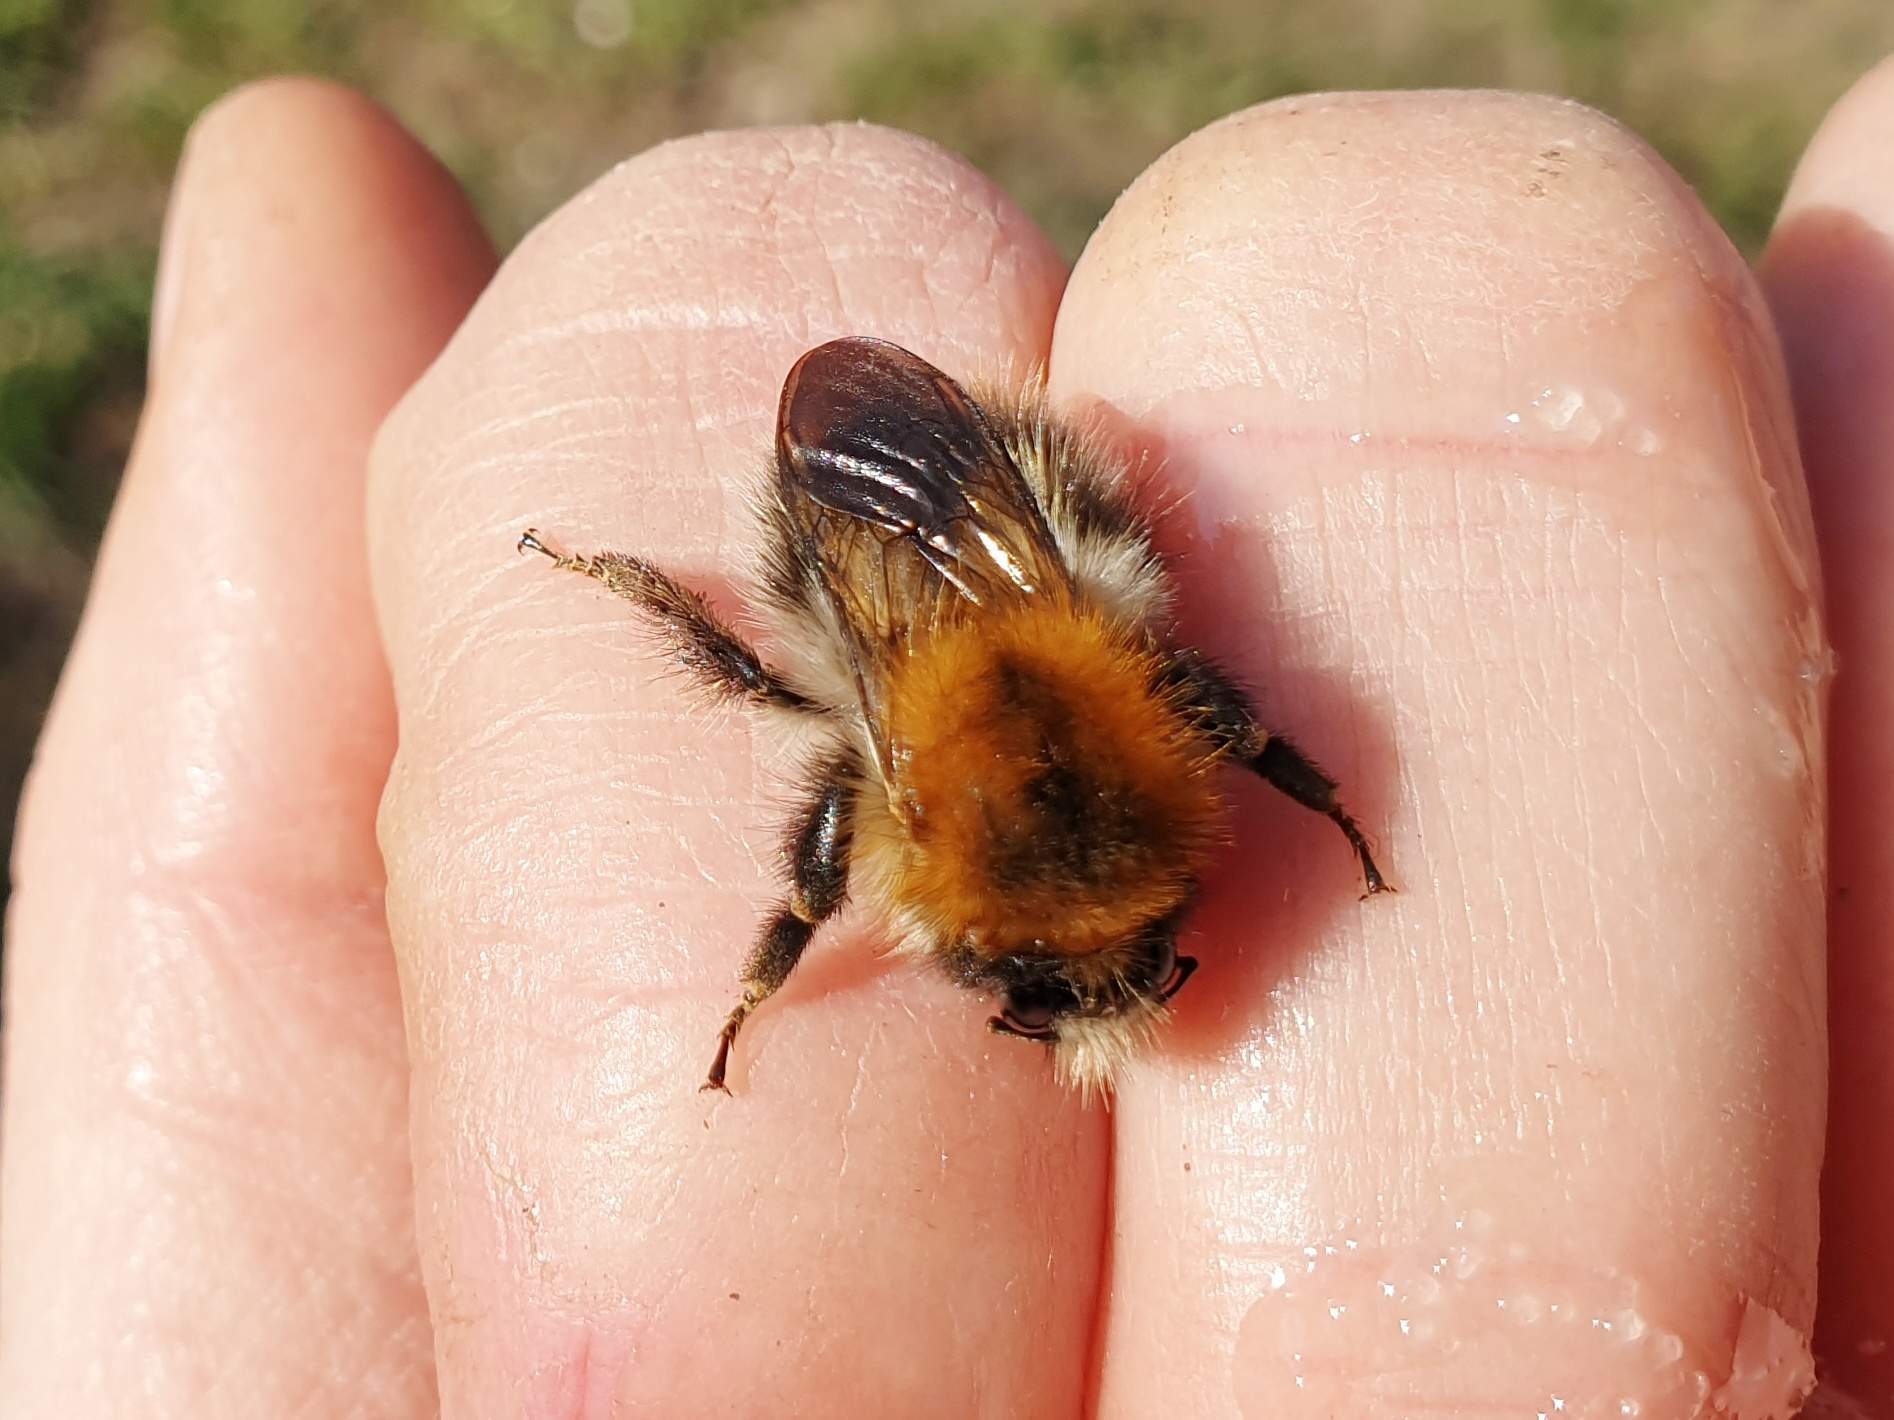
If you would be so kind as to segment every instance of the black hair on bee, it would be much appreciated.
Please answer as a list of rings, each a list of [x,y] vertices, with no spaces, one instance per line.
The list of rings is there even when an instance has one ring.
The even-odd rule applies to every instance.
[[[1215,780],[1225,762],[1241,765],[1339,826],[1358,859],[1369,895],[1388,887],[1329,778],[1287,740],[1264,729],[1244,694],[1209,660],[1171,637],[1172,586],[1115,452],[1051,415],[1037,393],[980,401],[922,358],[884,341],[849,337],[806,352],[789,372],[780,398],[772,481],[764,502],[764,604],[784,654],[773,669],[696,594],[639,557],[566,555],[529,530],[518,545],[595,579],[639,607],[687,671],[718,696],[798,716],[815,731],[805,801],[786,835],[787,886],[743,967],[741,996],[723,1026],[704,1088],[724,1088],[729,1051],[746,1017],[787,980],[815,932],[855,890],[885,913],[901,945],[999,1003],[990,1029],[1051,1045],[1060,1077],[1087,1091],[1105,1088],[1158,1024],[1198,963],[1175,952],[1176,932],[1227,817]]]

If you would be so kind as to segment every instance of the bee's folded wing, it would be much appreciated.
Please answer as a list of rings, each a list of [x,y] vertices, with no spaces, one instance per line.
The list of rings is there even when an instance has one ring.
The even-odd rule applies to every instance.
[[[878,721],[875,699],[881,668],[915,636],[945,617],[976,614],[1036,595],[1069,595],[1072,579],[1035,497],[984,413],[955,381],[918,356],[885,342],[859,338],[833,341],[804,355],[785,382],[778,424],[777,494],[784,527],[808,594],[825,599],[849,648],[870,726]]]

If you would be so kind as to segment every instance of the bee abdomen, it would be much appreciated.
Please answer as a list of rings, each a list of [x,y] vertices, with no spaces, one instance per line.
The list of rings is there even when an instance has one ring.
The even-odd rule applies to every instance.
[[[907,656],[888,687],[888,734],[900,748],[898,797],[907,808],[911,835],[900,885],[907,909],[1000,951],[1025,948],[1075,954],[1091,951],[1176,908],[1190,892],[1203,857],[1221,830],[1223,807],[1208,772],[1215,757],[1198,730],[1161,686],[1156,653],[1138,634],[1091,611],[1054,605],[1033,605],[937,628]]]

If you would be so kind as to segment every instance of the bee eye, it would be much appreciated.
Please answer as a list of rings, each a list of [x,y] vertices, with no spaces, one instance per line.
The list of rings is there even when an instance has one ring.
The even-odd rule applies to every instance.
[[[1058,1039],[1054,1023],[1060,1014],[1073,1008],[1077,1000],[1068,992],[1047,989],[1041,985],[1016,988],[1007,992],[1003,999],[1001,1013],[989,1022],[991,1028],[1001,1033],[1047,1042]]]
[[[1175,939],[1167,934],[1156,939],[1153,946],[1149,979],[1161,987],[1168,985],[1176,971],[1178,962]]]
[[[1054,1003],[1047,997],[1009,995],[1002,1013],[1007,1023],[1021,1034],[1040,1035],[1048,1031],[1056,1015]]]

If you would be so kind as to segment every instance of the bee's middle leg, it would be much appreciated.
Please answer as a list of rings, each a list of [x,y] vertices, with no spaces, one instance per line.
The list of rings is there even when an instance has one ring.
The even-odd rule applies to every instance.
[[[719,697],[799,711],[817,711],[821,709],[786,683],[735,630],[717,616],[703,597],[644,559],[609,551],[589,556],[564,553],[543,541],[537,530],[530,529],[519,538],[519,550],[540,552],[560,568],[588,576],[634,604],[653,622],[680,664]]]
[[[742,995],[720,1031],[716,1052],[702,1089],[726,1090],[725,1077],[731,1048],[745,1018],[787,981],[819,925],[836,913],[846,900],[854,802],[853,771],[846,761],[839,759],[826,765],[817,779],[814,794],[792,826],[786,847],[791,872],[788,898],[773,912],[742,971]]]

